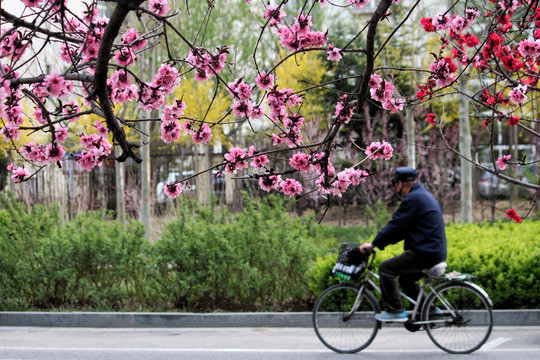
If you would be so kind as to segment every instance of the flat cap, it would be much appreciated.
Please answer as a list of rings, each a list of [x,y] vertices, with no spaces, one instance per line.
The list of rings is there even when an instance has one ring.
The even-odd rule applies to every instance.
[[[416,173],[415,169],[408,167],[398,167],[395,172],[394,175],[393,180],[396,181],[400,181],[404,182],[413,181],[416,179]]]

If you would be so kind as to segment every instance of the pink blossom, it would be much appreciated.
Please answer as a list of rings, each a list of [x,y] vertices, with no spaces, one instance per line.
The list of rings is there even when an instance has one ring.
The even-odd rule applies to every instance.
[[[274,83],[274,76],[273,74],[269,74],[267,75],[264,71],[260,73],[256,77],[255,81],[257,85],[260,89],[265,91],[272,87]]]
[[[253,110],[250,115],[250,119],[261,119],[264,114],[263,108],[258,105],[254,105],[253,108]]]
[[[503,157],[498,158],[496,162],[500,170],[505,170],[507,166],[507,164],[511,157],[511,155],[503,155]]]
[[[289,160],[289,162],[290,166],[297,170],[302,171],[307,171],[310,169],[311,165],[309,160],[307,154],[303,153],[295,153]]]
[[[277,189],[279,187],[282,180],[280,175],[270,175],[266,176],[263,176],[259,178],[259,184],[260,186],[263,190],[268,192],[273,189]]]
[[[65,127],[60,126],[55,128],[55,142],[58,143],[63,143],[68,137],[68,129]]]
[[[113,88],[111,93],[111,97],[115,103],[124,103],[128,102],[137,98],[138,90],[136,85],[132,84],[122,89],[117,88]]]
[[[392,113],[397,113],[403,110],[405,100],[401,99],[391,98],[387,100],[382,102],[382,107],[386,110],[390,111]]]
[[[328,51],[327,49],[327,59],[331,61],[339,61],[342,59],[341,50],[332,44],[329,47]]]
[[[529,39],[525,39],[520,42],[517,48],[521,55],[526,58],[529,57],[535,57],[540,55],[540,39],[533,40]]]
[[[275,5],[269,5],[266,10],[264,16],[265,19],[270,20],[269,22],[269,26],[273,26],[282,21],[282,20],[284,16],[285,18],[286,14],[281,8],[281,6]]]
[[[24,4],[29,7],[39,7],[44,0],[22,0],[23,4]]]
[[[24,181],[25,179],[26,178],[30,176],[30,173],[23,167],[19,167],[15,170],[13,164],[9,164],[8,168],[12,173],[11,180],[12,178],[14,182],[18,183]]]
[[[120,50],[115,52],[113,57],[116,62],[120,65],[125,66],[127,66],[132,65],[136,58],[136,55],[132,49],[132,48],[123,46]]]
[[[269,160],[267,156],[265,155],[260,155],[253,158],[251,163],[250,165],[256,169],[258,169],[262,168],[265,164],[269,163]]]
[[[161,136],[162,140],[166,143],[176,142],[179,138],[181,133],[181,128],[180,124],[178,120],[166,120],[162,122],[160,127],[161,131]]]
[[[357,9],[359,9],[365,6],[371,2],[373,0],[348,0],[348,3],[352,5],[355,5]]]
[[[65,79],[57,74],[54,70],[50,74],[45,77],[44,84],[47,93],[52,96],[57,97],[63,97],[72,93],[73,87],[73,83],[67,83]]]
[[[302,185],[297,181],[291,178],[287,178],[280,183],[281,189],[283,193],[292,197],[299,194],[303,191]]]
[[[200,143],[205,144],[209,141],[212,136],[212,134],[211,130],[206,123],[203,123],[200,129],[193,134],[192,136],[192,140],[196,143]]]
[[[143,39],[140,39],[136,29],[130,28],[123,34],[121,38],[122,44],[126,45],[130,45],[134,50],[140,50],[146,46],[147,40]]]
[[[94,127],[99,135],[106,138],[108,135],[109,131],[107,127],[100,121],[99,120],[95,123]]]
[[[373,142],[366,148],[365,154],[373,159],[381,159],[388,160],[392,157],[393,153],[393,148],[388,142],[384,141],[382,143],[378,142]]]
[[[433,18],[432,22],[435,27],[436,30],[445,30],[449,28],[451,24],[451,19],[449,15],[447,14],[443,14]]]
[[[6,122],[4,127],[0,130],[0,132],[6,142],[17,141],[19,140],[20,133],[19,126],[12,122]]]
[[[153,86],[158,86],[167,94],[171,93],[174,87],[178,85],[180,80],[179,77],[179,73],[177,69],[173,66],[169,64],[162,64],[155,78],[152,83]]]
[[[227,162],[225,166],[225,170],[230,173],[236,174],[238,170],[241,170],[242,168],[246,168],[249,166],[245,160],[246,153],[240,148],[232,148],[228,153],[223,156]]]
[[[370,78],[369,84],[370,88],[375,89],[379,89],[383,80],[381,76],[377,74],[372,74]]]
[[[45,155],[46,155],[49,162],[57,162],[61,160],[64,156],[66,152],[65,151],[62,145],[55,143],[53,144],[49,144],[45,149]]]
[[[160,16],[164,16],[170,9],[168,5],[167,0],[150,0],[149,7],[149,9],[155,13]]]
[[[528,98],[525,94],[527,93],[527,86],[522,84],[520,84],[509,92],[509,94],[510,100],[517,104],[522,104],[526,102]]]
[[[250,101],[236,101],[233,105],[232,107],[234,115],[238,117],[242,117],[247,116],[245,117],[250,117],[253,110],[254,104]]]
[[[169,184],[165,184],[164,189],[165,194],[170,198],[175,198],[182,192],[184,188],[182,183],[171,183]]]

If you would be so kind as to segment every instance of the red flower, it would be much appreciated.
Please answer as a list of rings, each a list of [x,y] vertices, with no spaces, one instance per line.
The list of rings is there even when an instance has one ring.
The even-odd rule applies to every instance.
[[[434,113],[431,113],[427,114],[427,116],[426,121],[432,125],[434,125],[436,121],[436,117]]]
[[[422,18],[421,21],[421,23],[423,27],[426,32],[434,32],[435,30],[432,22],[432,18]]]
[[[452,58],[450,57],[445,57],[445,61],[448,65],[449,72],[452,73],[456,72],[457,70],[457,65],[454,63]]]
[[[479,39],[474,35],[470,34],[466,34],[465,37],[465,44],[469,47],[473,47],[479,44]]]
[[[517,223],[521,223],[522,219],[520,216],[518,216],[514,209],[509,209],[506,213],[507,217],[508,217],[513,220]]]
[[[508,123],[512,126],[514,126],[518,124],[520,119],[519,117],[515,116],[511,116],[507,118]]]

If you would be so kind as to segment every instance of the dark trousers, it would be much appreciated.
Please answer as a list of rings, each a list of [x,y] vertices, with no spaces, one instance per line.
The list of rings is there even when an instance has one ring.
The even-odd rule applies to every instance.
[[[419,292],[419,289],[417,281],[425,275],[421,271],[429,268],[442,261],[432,257],[417,253],[411,250],[407,250],[402,254],[384,261],[379,266],[379,272],[382,297],[384,303],[387,311],[391,313],[399,313],[404,310],[396,278],[399,276],[399,284],[406,295],[416,300]]]

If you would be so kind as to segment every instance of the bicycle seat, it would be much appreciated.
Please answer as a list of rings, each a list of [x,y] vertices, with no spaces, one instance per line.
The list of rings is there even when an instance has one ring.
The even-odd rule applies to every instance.
[[[432,278],[436,278],[443,275],[445,272],[447,267],[447,263],[445,262],[441,262],[430,268],[426,269],[421,272],[425,273],[428,277]]]

